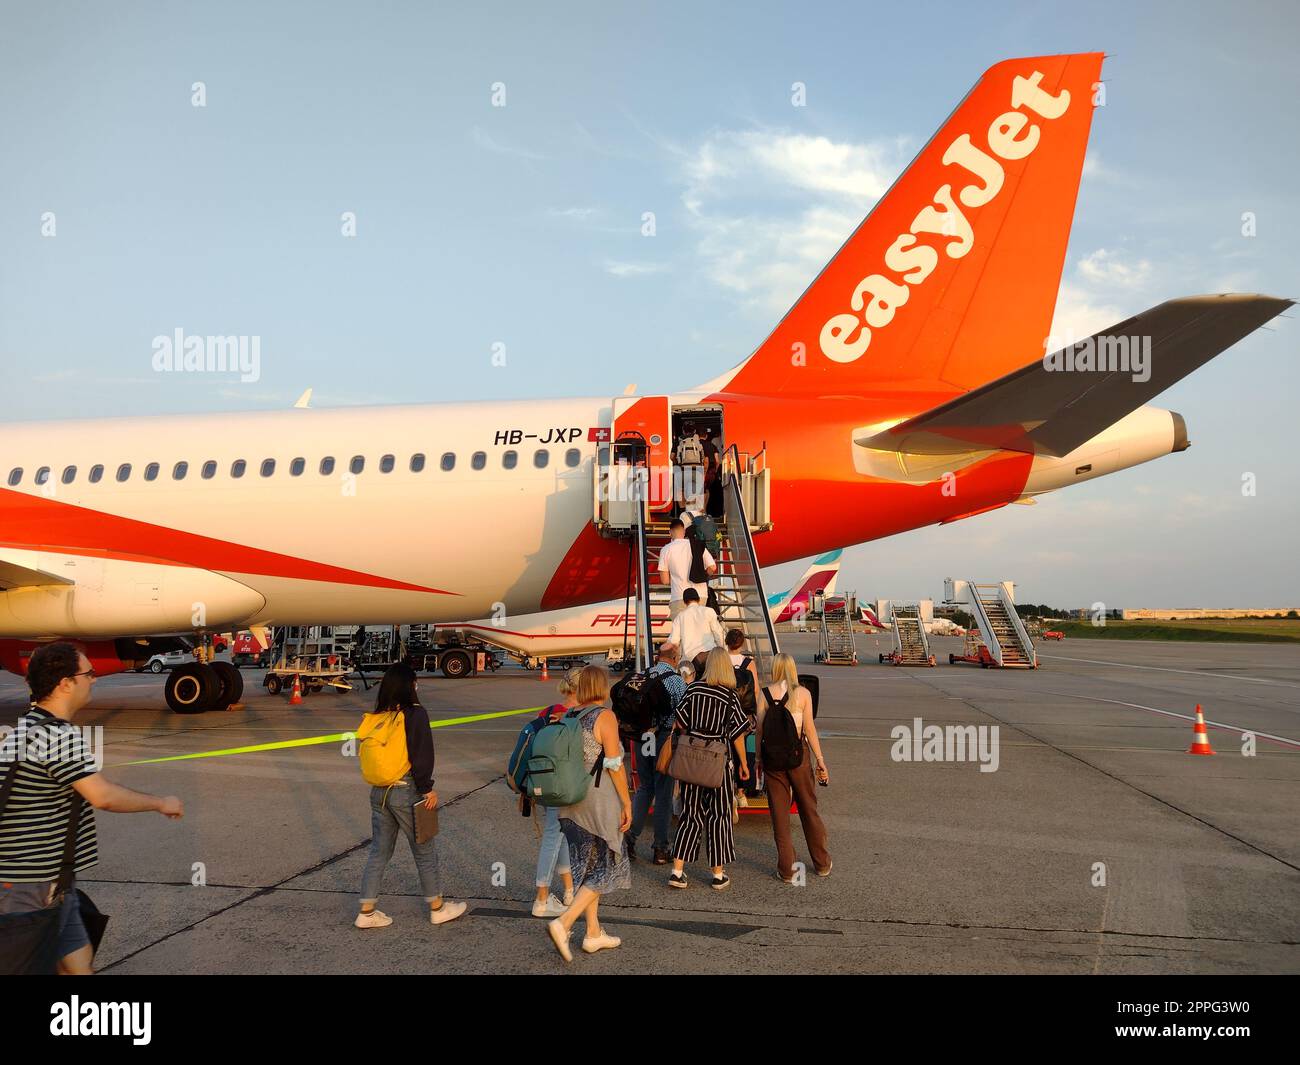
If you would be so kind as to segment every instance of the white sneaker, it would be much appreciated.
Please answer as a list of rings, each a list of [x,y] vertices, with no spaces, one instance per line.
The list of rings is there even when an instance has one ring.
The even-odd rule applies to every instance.
[[[572,888],[564,891],[563,898],[563,902],[565,909],[566,909],[573,904],[575,893]]]
[[[597,937],[583,937],[582,950],[587,953],[594,953],[600,950],[618,948],[621,944],[621,938],[607,935],[602,928],[601,934]]]
[[[356,928],[372,928],[385,927],[393,923],[391,918],[377,910],[366,913],[358,913],[354,923]]]
[[[439,925],[453,920],[464,914],[467,909],[467,904],[463,902],[455,902],[444,900],[443,905],[438,909],[429,911],[432,925]]]
[[[557,918],[548,923],[548,932],[557,950],[566,962],[572,962],[572,956],[569,944],[569,934]]]
[[[567,908],[559,899],[549,894],[546,900],[534,900],[532,907],[532,916],[539,918],[554,918],[565,912]]]

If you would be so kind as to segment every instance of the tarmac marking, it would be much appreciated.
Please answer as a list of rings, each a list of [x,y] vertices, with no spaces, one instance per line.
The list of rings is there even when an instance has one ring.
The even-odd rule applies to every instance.
[[[116,764],[107,768],[115,768],[225,756],[332,743],[341,743],[354,735],[351,731],[315,737],[309,737],[203,752],[155,758]],[[435,721],[431,722],[431,729],[466,724],[485,720],[537,713],[542,707],[538,706]]]
[[[1238,680],[1276,686],[1300,687],[1300,684],[1246,676],[1212,673],[1196,670],[1186,670],[1167,667],[1156,667],[1106,660],[1097,660],[1067,656],[1038,654],[1040,658],[1096,664],[1153,671],[1173,672],[1196,676]]]
[[[1046,691],[1042,693],[1082,699],[1143,710],[1191,722],[1195,722],[1195,716],[1128,702],[1072,693]],[[1249,733],[1262,738],[1300,750],[1300,741],[1258,731],[1231,724],[1214,721],[1207,718],[1206,725],[1225,731],[1235,731],[1242,735]]]
[[[1043,694],[1121,706],[1147,711],[1191,722],[1195,722],[1195,715],[1175,712],[1140,704],[1072,692],[1061,692],[1035,688],[1034,694]],[[1300,751],[1300,740],[1291,739],[1228,723],[1217,722],[1206,718],[1206,725],[1225,731],[1235,731],[1242,735],[1251,734]],[[1022,691],[1022,689],[998,688],[1002,691]],[[972,706],[964,697],[957,696],[961,700]],[[1090,749],[1086,747],[1077,747],[1073,749]],[[933,688],[938,692],[944,689]],[[975,707],[985,713],[982,708]],[[910,674],[918,679],[915,674]]]

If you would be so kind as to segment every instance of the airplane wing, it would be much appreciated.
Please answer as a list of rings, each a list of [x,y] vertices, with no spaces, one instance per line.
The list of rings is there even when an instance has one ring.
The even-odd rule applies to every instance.
[[[75,581],[5,561],[0,560],[0,592],[27,587],[46,587],[74,585]]]
[[[920,454],[954,454],[976,449],[999,449],[1061,457],[1086,442],[1279,314],[1294,301],[1259,295],[1226,294],[1189,297],[1168,301],[929,411],[873,435],[855,439],[855,443],[872,449]]]

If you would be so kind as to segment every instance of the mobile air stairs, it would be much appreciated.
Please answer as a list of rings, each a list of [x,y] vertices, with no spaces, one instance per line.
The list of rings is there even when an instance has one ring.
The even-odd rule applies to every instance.
[[[723,629],[737,628],[746,634],[746,653],[753,657],[760,677],[769,676],[773,657],[780,651],[754,547],[754,536],[772,528],[768,519],[768,480],[763,451],[752,457],[738,452],[734,445],[724,453],[720,466],[725,516],[717,522],[720,541],[716,573],[709,582],[717,598],[719,615]],[[659,553],[670,538],[671,500],[658,510],[653,509],[652,485],[664,479],[650,470],[646,462],[647,445],[634,434],[624,434],[612,443],[609,465],[597,465],[594,518],[601,535],[630,541],[637,599],[636,658],[638,671],[655,661],[649,619],[656,610],[660,616],[668,614],[670,588],[650,580],[658,570]]]
[[[931,652],[919,604],[895,602],[890,604],[895,646],[892,652],[880,654],[879,658],[882,663],[887,662],[897,666],[936,666],[936,658]]]
[[[768,518],[768,478],[763,451],[752,457],[738,452],[734,445],[723,454],[720,467],[725,517],[717,522],[720,544],[716,555],[717,571],[710,579],[723,629],[739,628],[746,636],[745,653],[752,657],[760,679],[769,677],[779,647],[754,547],[754,536],[772,528]],[[645,458],[650,449],[634,434],[621,434],[610,447],[611,464],[596,466],[594,516],[600,534],[630,541],[629,570],[634,571],[637,598],[636,667],[639,672],[655,660],[649,620],[657,606],[661,615],[668,612],[670,587],[649,581],[652,573],[657,573],[660,552],[670,538],[672,499],[654,499],[655,485],[664,483],[662,472],[652,470]],[[767,814],[767,801],[760,781],[752,774],[747,784],[737,788],[736,813]],[[754,734],[745,739],[752,771]]]
[[[1015,609],[1012,582],[980,583],[949,578],[945,582],[945,600],[962,608],[974,618],[983,647],[978,655],[983,665],[1005,668],[1038,668],[1037,656],[1029,633]]]
[[[857,665],[858,659],[855,643],[851,605],[848,597],[836,596],[821,599],[821,624],[819,632],[819,649],[815,658],[816,663]]]

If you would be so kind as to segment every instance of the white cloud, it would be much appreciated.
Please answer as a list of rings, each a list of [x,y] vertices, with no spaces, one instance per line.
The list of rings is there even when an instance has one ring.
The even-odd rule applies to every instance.
[[[1121,253],[1104,248],[1100,248],[1079,261],[1078,269],[1081,276],[1094,283],[1135,288],[1140,288],[1149,280],[1152,269],[1151,263],[1145,259],[1132,262],[1126,261]]]
[[[645,276],[665,272],[667,268],[666,264],[652,263],[635,263],[612,260],[608,260],[605,264],[606,271],[617,278]]]
[[[474,127],[472,131],[472,137],[476,145],[493,153],[536,160],[544,159],[545,156],[531,151],[506,144],[495,139],[478,127]]]
[[[1049,351],[1058,350],[1066,345],[1097,333],[1124,320],[1132,312],[1127,312],[1099,297],[1085,287],[1063,280],[1059,291],[1047,347]]]
[[[685,156],[683,200],[698,238],[698,251],[707,276],[718,286],[744,297],[747,303],[768,312],[783,313],[829,260],[891,183],[900,168],[898,144],[858,144],[833,141],[825,137],[769,131],[716,132]],[[793,213],[784,205],[794,197],[801,204]]]
[[[600,212],[600,208],[594,207],[571,207],[567,208],[550,208],[547,213],[552,217],[562,218],[581,222],[591,218]]]

